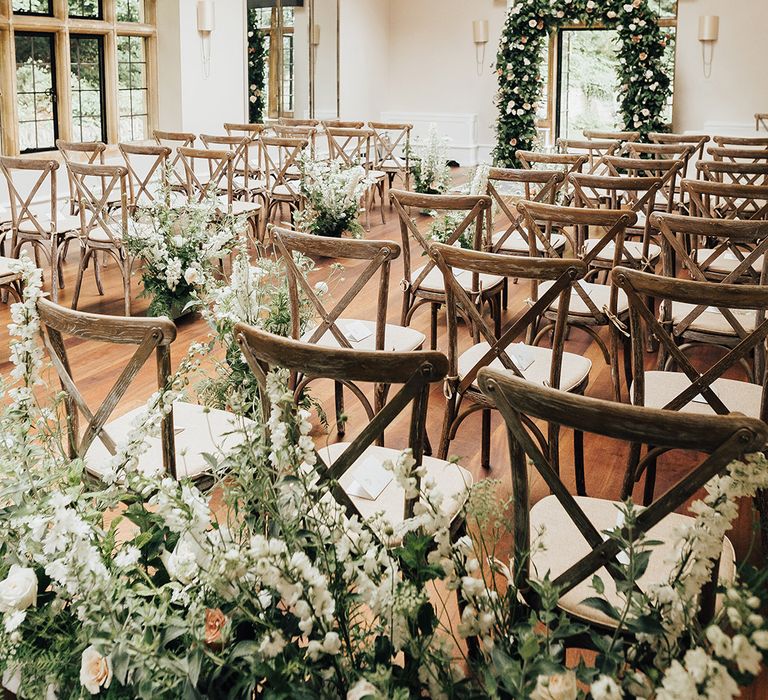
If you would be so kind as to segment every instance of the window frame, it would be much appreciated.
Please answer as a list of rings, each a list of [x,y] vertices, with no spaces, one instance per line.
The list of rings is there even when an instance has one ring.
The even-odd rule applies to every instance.
[[[157,35],[156,20],[158,0],[143,0],[143,22],[117,21],[117,4],[115,0],[101,0],[102,19],[68,17],[69,0],[52,0],[53,16],[11,13],[11,0],[0,0],[0,126],[0,154],[19,156],[19,132],[16,93],[15,32],[55,33],[56,101],[58,108],[56,123],[58,137],[67,141],[73,140],[74,127],[72,116],[72,92],[70,82],[70,34],[88,34],[104,36],[104,72],[103,93],[105,101],[106,141],[110,146],[120,142],[117,38],[124,36],[137,36],[145,39],[147,86],[147,139],[158,125],[157,69]]]
[[[71,14],[69,11],[69,0],[67,0],[67,7],[68,17],[72,19],[79,19],[95,21],[102,21],[104,17],[104,11],[103,4],[104,0],[97,0],[98,11],[96,16],[79,15]]]
[[[118,72],[117,81],[118,100],[117,104],[118,134],[119,136],[121,125],[121,120],[127,117],[131,119],[131,134],[133,137],[133,119],[139,116],[146,117],[148,130],[150,121],[150,102],[149,71],[148,42],[145,37],[121,34],[116,37],[117,59],[117,68]],[[144,67],[144,86],[141,88],[134,88],[132,84],[127,88],[131,109],[133,106],[133,92],[136,90],[144,90],[145,94],[145,112],[140,114],[131,111],[129,115],[124,115],[120,113],[120,99],[121,93],[127,90],[121,87],[120,82],[119,71],[121,63],[129,65],[135,65],[142,64]],[[120,56],[119,43],[121,39],[127,39],[130,41],[134,39],[144,42],[144,60],[135,62],[131,61],[120,61]],[[149,138],[149,132],[145,137]]]
[[[13,10],[13,0],[9,0],[9,11],[11,15],[27,17],[52,17],[54,13],[54,6],[53,0],[47,0],[48,8],[49,8],[47,12],[41,12],[23,11]]]
[[[71,55],[72,39],[96,39],[99,46],[99,73],[100,79],[101,127],[101,140],[104,141],[108,140],[106,97],[105,45],[106,44],[104,35],[96,34],[70,33],[70,57]],[[71,125],[74,135],[75,129],[75,124],[74,109],[71,112],[72,121]],[[72,91],[71,85],[72,71],[72,64],[70,58],[70,92],[72,97],[75,91]],[[82,113],[79,120],[82,122]]]

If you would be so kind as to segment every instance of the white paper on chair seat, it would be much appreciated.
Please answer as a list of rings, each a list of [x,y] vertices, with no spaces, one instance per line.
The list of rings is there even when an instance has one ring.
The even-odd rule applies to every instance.
[[[345,321],[341,324],[341,330],[347,339],[352,342],[360,342],[371,336],[373,334],[373,330],[368,326],[360,321],[353,320],[349,321]]]
[[[528,347],[524,343],[520,342],[512,345],[510,355],[515,364],[522,373],[529,368],[535,361]]]
[[[721,314],[720,310],[717,307],[709,306],[705,309],[705,313]]]
[[[348,495],[362,498],[366,500],[375,501],[393,479],[393,475],[391,471],[386,470],[380,462],[372,458],[369,458],[364,460],[356,470],[354,474],[354,480],[350,482],[346,489]]]
[[[691,401],[695,403],[704,404],[709,404],[708,400],[701,394],[697,394]],[[712,386],[709,386],[710,390],[714,393],[717,398],[721,398],[719,396]]]

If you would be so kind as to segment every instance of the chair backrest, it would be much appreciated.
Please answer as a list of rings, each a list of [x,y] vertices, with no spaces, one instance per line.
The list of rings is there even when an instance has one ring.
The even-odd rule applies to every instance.
[[[673,144],[692,145],[697,153],[699,159],[703,158],[705,145],[711,141],[710,135],[706,134],[690,134],[670,133],[652,132],[647,135],[650,142],[658,144]]]
[[[160,188],[167,184],[169,158],[172,152],[169,147],[157,145],[141,145],[133,143],[121,143],[119,147],[128,171],[128,179],[130,195],[130,203],[132,208],[150,205],[157,200]]]
[[[285,188],[287,194],[296,199],[300,199],[300,183],[292,175],[292,171],[299,169],[299,159],[303,151],[309,147],[309,141],[305,138],[294,138],[266,137],[262,136],[259,142],[261,148],[262,160],[264,164],[267,186],[271,192],[278,187]]]
[[[362,121],[344,120],[337,119],[335,120],[322,120],[321,125],[322,123],[323,128],[335,128],[358,129],[364,128],[366,122]]]
[[[554,153],[530,151],[518,150],[515,155],[523,168],[528,169],[533,169],[537,168],[541,169],[550,170],[557,168],[562,169],[565,175],[582,172],[584,165],[588,162],[589,158],[587,154],[565,153]]]
[[[190,202],[195,201],[201,202],[210,196],[219,195],[225,195],[230,208],[233,200],[233,182],[235,153],[230,150],[199,149],[183,147],[179,147],[178,152],[181,164],[185,174],[185,189]],[[203,161],[207,167],[201,171],[196,169],[196,161]]]
[[[486,249],[496,253],[501,252],[506,241],[516,233],[528,244],[529,250],[536,248],[539,243],[555,258],[557,255],[550,242],[551,229],[546,231],[546,235],[542,239],[532,238],[523,223],[523,216],[515,206],[521,195],[514,196],[514,201],[510,201],[509,195],[499,192],[500,183],[515,183],[522,186],[522,200],[554,204],[556,196],[565,180],[565,175],[557,170],[508,169],[500,168],[491,168],[488,173],[487,194],[491,196],[506,220],[506,229],[496,236],[490,228]]]
[[[240,347],[259,384],[265,416],[269,415],[266,386],[266,374],[274,368],[283,368],[308,378],[321,378],[344,382],[402,385],[369,423],[331,464],[326,464],[318,454],[316,465],[323,482],[337,482],[391,424],[411,405],[411,413],[408,445],[417,464],[421,463],[424,451],[425,422],[430,384],[443,381],[449,365],[443,353],[423,351],[401,352],[384,352],[329,348],[280,337],[244,324],[236,324],[235,333]],[[350,515],[357,513],[354,504],[340,487],[335,487],[332,494],[347,510]],[[404,513],[407,518],[412,514],[417,497],[404,503]]]
[[[121,246],[121,241],[127,231],[128,221],[128,167],[121,165],[112,165],[68,163],[67,167],[75,188],[81,222],[81,236],[87,238],[97,231],[103,234],[117,246]],[[119,202],[118,207],[113,204]]]
[[[664,274],[669,277],[677,277],[677,270],[674,265],[675,259],[686,270],[692,279],[703,281],[719,279],[726,283],[748,282],[752,284],[768,284],[768,221],[716,220],[672,214],[653,214],[653,226],[661,232],[664,267]],[[699,242],[706,240],[708,255],[700,254]],[[690,251],[684,242],[690,242]]]
[[[620,177],[627,175],[631,177],[651,177],[660,179],[659,187],[652,205],[652,209],[663,210],[670,212],[676,209],[679,203],[678,192],[678,179],[684,176],[686,164],[686,159],[672,159],[606,156],[603,160],[609,176]]]
[[[511,462],[513,498],[516,504],[513,530],[514,566],[524,583],[530,581],[531,531],[529,509],[531,502],[529,475],[531,465],[543,479],[577,530],[590,546],[590,552],[552,580],[552,585],[563,595],[604,568],[617,582],[625,579],[616,565],[616,557],[621,553],[621,544],[613,539],[607,539],[597,529],[563,482],[545,445],[531,435],[530,426],[537,421],[629,443],[651,444],[667,450],[692,450],[706,455],[701,462],[646,508],[639,512],[633,529],[624,528],[622,535],[633,542],[645,535],[667,516],[685,505],[712,477],[725,472],[731,461],[751,452],[762,450],[768,436],[768,428],[759,421],[741,416],[704,416],[669,412],[595,399],[533,385],[509,374],[485,368],[479,374],[479,386],[501,412],[507,427]],[[702,601],[702,617],[709,620],[714,610],[714,589]],[[541,602],[530,587],[524,584],[521,589],[524,596],[535,608]],[[538,572],[540,578],[547,572]]]
[[[57,207],[57,173],[59,162],[52,159],[32,159],[0,156],[0,170],[5,177],[8,189],[12,228],[17,231],[20,225],[30,224],[39,236],[45,238],[57,231],[58,212]],[[50,206],[45,207],[46,214],[37,202],[44,202]],[[32,173],[31,179],[28,173]]]
[[[251,170],[250,149],[254,142],[249,138],[244,136],[228,136],[203,134],[199,137],[207,150],[228,150],[233,154],[232,163],[233,173],[239,173],[241,178],[238,183],[237,189],[244,193],[249,191],[249,180],[253,175]]]
[[[572,288],[587,273],[587,266],[577,259],[561,259],[509,256],[463,249],[434,242],[428,252],[443,274],[446,292],[446,314],[448,321],[448,338],[449,378],[458,394],[463,394],[475,383],[478,371],[498,359],[506,369],[522,377],[525,366],[521,364],[524,360],[508,347],[516,340],[522,338],[531,344],[543,315],[559,297],[557,317],[554,330],[553,351],[549,380],[551,386],[559,387],[565,334]],[[467,272],[474,276],[491,275],[531,281],[531,303],[498,337],[479,311],[471,296],[457,279],[457,275]],[[470,368],[463,368],[459,378],[458,318],[463,315],[467,318],[482,340],[488,343],[488,351]],[[539,299],[538,282],[549,281],[553,283]]]
[[[689,212],[691,216],[718,219],[734,219],[757,220],[768,219],[768,186],[732,184],[699,180],[683,180],[681,184],[681,190],[687,193],[689,201]]]
[[[600,140],[628,142],[634,142],[639,140],[641,136],[641,133],[637,131],[611,131],[589,130],[584,130],[583,134],[586,139],[593,140]]]
[[[620,267],[612,273],[614,281],[627,295],[630,313],[633,375],[632,400],[635,405],[645,405],[645,341],[651,334],[659,341],[661,358],[670,358],[664,363],[665,368],[674,367],[688,377],[691,383],[678,393],[671,389],[672,396],[662,408],[677,412],[692,401],[706,402],[715,414],[726,415],[733,410],[725,403],[731,399],[722,397],[711,387],[712,383],[753,353],[755,357],[755,366],[760,376],[755,383],[765,388],[765,340],[768,335],[768,321],[765,316],[768,305],[768,286],[735,284],[670,278]],[[717,312],[727,321],[739,341],[735,346],[724,348],[725,354],[719,354],[718,359],[702,372],[693,365],[680,346],[678,339],[701,314]],[[672,319],[671,306],[673,302],[691,305],[693,309],[682,319]],[[735,315],[738,310],[754,312],[754,323],[751,328],[745,328]],[[660,319],[648,308],[647,297],[661,300]],[[766,421],[765,392],[764,388],[759,417]]]
[[[329,155],[330,160],[337,160],[345,167],[352,167],[358,165],[368,168],[372,162],[372,151],[371,146],[373,135],[372,130],[361,128],[353,128],[327,127],[326,132],[328,141]]]
[[[316,127],[320,125],[320,121],[316,119],[308,119],[292,118],[282,117],[278,120],[278,124],[286,126],[311,127]]]
[[[243,136],[247,137],[252,141],[256,141],[261,133],[268,127],[264,124],[236,123],[224,123],[223,127],[228,136]]]
[[[173,186],[182,189],[186,191],[186,175],[183,167],[180,162],[180,157],[178,149],[181,147],[190,148],[194,147],[195,142],[197,138],[195,134],[187,132],[177,132],[154,130],[153,136],[157,145],[165,146],[171,149],[173,156],[171,160],[171,165],[174,178]]]
[[[77,142],[69,142],[62,139],[56,139],[56,146],[66,163],[75,162],[91,164],[98,163],[104,163],[104,154],[106,150],[106,144],[99,141]],[[76,196],[74,184],[70,175],[69,180],[70,196],[70,210],[72,214],[76,214]]]
[[[579,154],[586,155],[588,160],[586,172],[590,174],[597,174],[601,172],[601,159],[605,156],[612,156],[619,152],[621,145],[621,141],[617,140],[608,140],[588,139],[584,140],[562,139],[557,139],[556,146],[560,152],[568,154]]]
[[[272,130],[276,138],[291,139],[303,139],[308,141],[311,154],[315,155],[318,132],[318,127],[310,124],[298,125],[280,124],[273,125]]]
[[[747,163],[755,163],[768,162],[768,146],[764,147],[730,146],[732,147],[711,147],[707,149],[707,153],[714,161],[722,161],[736,163],[740,162]]]
[[[478,251],[487,244],[484,233],[484,227],[490,214],[492,199],[488,196],[450,195],[428,195],[398,190],[390,190],[390,197],[398,214],[401,233],[404,275],[400,285],[405,289],[415,291],[419,289],[427,277],[436,267],[434,260],[428,260],[415,279],[411,279],[411,256],[410,251],[411,237],[416,239],[425,253],[429,254],[430,242],[425,234],[420,232],[416,223],[408,213],[408,208],[413,207],[420,210],[435,210],[441,212],[467,212],[444,243],[452,246],[466,232],[472,232],[473,248]],[[473,277],[473,291],[479,291],[475,284],[477,279]]]
[[[163,317],[141,318],[93,314],[65,308],[42,298],[38,303],[43,342],[66,395],[65,405],[67,413],[68,446],[70,458],[84,457],[92,443],[98,438],[111,455],[116,453],[116,443],[104,429],[118,403],[128,390],[132,382],[154,353],[156,357],[158,389],[165,389],[171,372],[170,347],[176,336],[176,327],[170,319]],[[89,407],[73,375],[64,340],[70,337],[90,341],[138,346],[98,408],[94,411]],[[175,478],[176,474],[173,419],[171,412],[162,419],[161,426],[162,455],[165,468]],[[78,429],[80,415],[88,422],[83,432]]]
[[[749,163],[744,162],[718,161],[700,161],[697,165],[699,177],[712,182],[719,182],[730,184],[768,186],[768,161],[755,162]]]
[[[377,169],[394,170],[404,173],[406,178],[410,178],[410,152],[411,134],[414,124],[402,123],[369,122],[367,126],[372,132],[374,156]]]
[[[692,165],[692,158],[694,158],[696,153],[696,147],[694,144],[676,143],[634,143],[630,142],[624,144],[624,150],[626,155],[631,158],[647,158],[665,160],[674,159],[682,161],[682,168],[680,173],[680,177],[686,177],[690,174],[695,174]]]
[[[320,320],[307,342],[317,344],[329,331],[341,348],[353,348],[344,331],[337,323],[348,308],[372,279],[378,274],[377,316],[374,333],[376,350],[384,350],[391,262],[400,256],[400,245],[389,241],[362,240],[331,238],[297,232],[277,227],[271,227],[276,246],[286,266],[291,307],[292,335],[297,340],[301,337],[300,318],[301,297],[309,300]],[[354,283],[329,310],[315,293],[307,280],[295,263],[294,252],[309,257],[345,258],[369,262],[362,270],[356,269]]]
[[[713,140],[717,146],[721,148],[742,147],[751,148],[768,149],[768,136],[743,137],[735,136],[714,136]]]

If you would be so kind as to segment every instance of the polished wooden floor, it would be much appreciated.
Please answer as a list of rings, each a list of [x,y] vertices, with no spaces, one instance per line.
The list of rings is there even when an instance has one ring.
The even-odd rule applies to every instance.
[[[131,348],[71,340],[68,344],[70,359],[78,384],[86,400],[94,407],[103,399],[131,355]],[[478,412],[464,421],[450,450],[473,475],[476,480],[491,478],[499,480],[499,501],[508,499],[511,491],[505,429],[499,415],[494,413],[491,450],[491,467],[488,471],[480,466],[480,416]],[[590,496],[618,499],[624,471],[625,447],[612,441],[588,436],[585,443],[587,487]],[[122,311],[122,288],[118,270],[113,262],[103,272],[105,296],[98,295],[92,272],[87,273],[81,294],[80,309],[96,313],[121,315]],[[611,398],[610,374],[597,347],[585,333],[572,331],[566,349],[591,359],[592,367],[587,395],[607,399]],[[754,547],[754,513],[750,503],[745,502],[732,536],[739,556],[765,561],[759,549]],[[178,336],[173,349],[174,363],[181,359],[191,341],[200,341],[208,338],[209,328],[201,318],[193,316],[178,323]],[[148,366],[140,373],[128,395],[120,404],[115,415],[142,404],[155,388],[154,367]],[[386,224],[381,224],[378,206],[371,215],[372,227],[366,238],[401,242],[399,224],[393,210],[385,208]],[[428,430],[433,445],[437,445],[443,420],[444,400],[441,386],[435,386],[430,398]],[[672,462],[663,459],[659,465],[657,494],[676,481],[690,465],[689,461]],[[388,318],[391,323],[399,323],[402,294],[399,284],[402,274],[401,263],[395,262],[392,272]],[[376,314],[377,297],[372,287],[367,287],[350,308],[355,318],[374,320]],[[74,286],[78,252],[74,245],[64,269],[65,286],[59,302],[68,306]],[[528,284],[521,283],[510,287],[508,320],[520,313],[529,294]],[[8,374],[7,306],[0,307],[0,372]],[[331,292],[337,299],[352,282],[361,264],[355,261],[340,260],[345,270]],[[574,483],[569,436],[562,438],[562,472],[564,481],[573,489]],[[348,396],[347,407],[351,435],[364,424],[364,414],[354,398]],[[407,437],[404,421],[387,432],[387,445],[395,447],[405,444]],[[312,390],[332,415],[333,403],[331,386],[319,387]],[[425,308],[416,314],[412,325],[429,336],[429,311]],[[148,302],[137,297],[141,289],[139,277],[134,274],[134,314],[143,314]],[[744,698],[768,698],[768,685],[763,678],[759,684],[745,693]],[[446,317],[441,313],[439,317],[438,349],[446,350]],[[532,475],[532,497],[537,500],[547,493],[541,478]],[[317,280],[326,277],[331,260],[318,261]],[[420,250],[412,246],[412,261],[419,266]],[[335,440],[334,432],[324,438],[319,425],[316,434],[318,439]],[[461,347],[470,345],[469,333],[461,333]],[[50,389],[55,391],[58,387],[50,369]],[[639,503],[641,492],[639,487],[635,492]]]

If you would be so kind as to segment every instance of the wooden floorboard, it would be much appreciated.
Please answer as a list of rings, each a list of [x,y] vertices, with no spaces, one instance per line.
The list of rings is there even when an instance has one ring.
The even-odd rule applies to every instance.
[[[494,412],[491,446],[491,468],[487,471],[480,466],[480,416],[479,412],[467,419],[460,428],[450,450],[473,475],[476,480],[491,478],[499,480],[499,498],[510,498],[511,483],[505,431],[500,416]],[[86,400],[93,406],[102,400],[132,353],[132,349],[125,346],[109,346],[87,342],[70,341],[68,347],[76,378]],[[588,436],[586,443],[586,477],[589,496],[618,499],[623,479],[625,448],[612,441]],[[90,312],[121,315],[123,306],[121,280],[113,262],[103,272],[105,296],[98,296],[92,272],[85,277],[79,308]],[[587,395],[605,399],[611,399],[610,373],[596,344],[584,333],[574,329],[565,349],[586,356],[593,362]],[[754,561],[765,562],[762,553],[753,547],[753,512],[750,503],[743,503],[738,523],[732,534],[738,554],[743,557],[749,551]],[[179,321],[177,340],[173,347],[174,365],[182,357],[191,342],[206,340],[210,329],[198,315]],[[144,402],[156,388],[154,369],[150,365],[140,373],[127,397],[120,404],[115,415],[132,409]],[[380,223],[378,208],[372,213],[372,227],[366,238],[402,242],[396,213],[387,206],[385,224]],[[438,444],[445,405],[442,386],[435,386],[430,397],[428,429],[433,447]],[[388,314],[389,323],[399,323],[402,294],[399,283],[402,277],[402,262],[396,261],[392,267]],[[376,316],[377,297],[370,285],[357,298],[350,309],[356,318],[373,320]],[[510,284],[509,308],[505,315],[507,320],[520,313],[530,293],[528,283]],[[674,483],[689,465],[660,460],[657,485],[660,490]],[[0,304],[0,373],[8,374],[8,307]],[[65,286],[59,302],[68,306],[75,281],[77,251],[74,245],[65,266]],[[331,294],[338,299],[365,263],[341,260],[345,270]],[[562,441],[562,475],[566,484],[575,491],[569,436],[564,434]],[[347,397],[350,435],[364,423],[363,411],[352,396]],[[405,445],[408,438],[404,420],[387,432],[387,445],[395,447]],[[333,415],[333,395],[330,386],[315,384],[312,392]],[[429,311],[425,308],[415,314],[412,326],[429,335]],[[148,301],[137,297],[141,289],[138,275],[134,274],[134,314],[144,314]],[[762,677],[760,683],[744,693],[743,698],[768,698],[768,683]],[[547,493],[542,480],[534,476],[532,480],[532,500],[538,500]],[[445,313],[440,313],[438,349],[447,349]],[[318,261],[317,279],[326,278],[331,260]],[[421,263],[421,251],[414,244],[411,259],[417,268]],[[471,345],[469,333],[461,332],[460,348]],[[318,427],[316,437],[322,440],[322,430]],[[334,432],[326,437],[332,441],[336,439]],[[641,493],[638,487],[635,494],[639,502]],[[51,388],[57,388],[51,375]],[[427,218],[421,217],[423,227]]]

